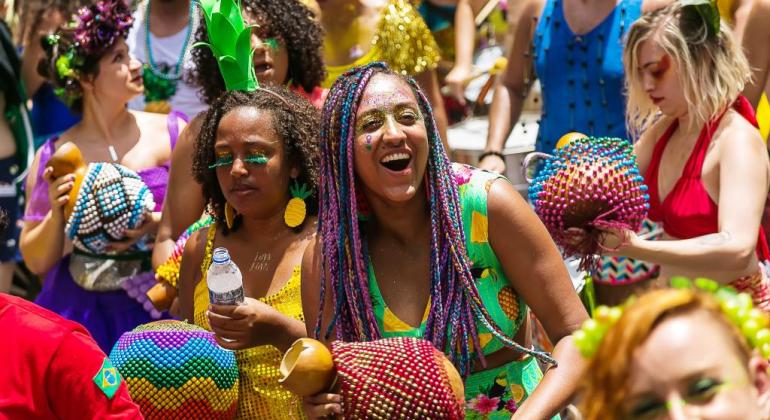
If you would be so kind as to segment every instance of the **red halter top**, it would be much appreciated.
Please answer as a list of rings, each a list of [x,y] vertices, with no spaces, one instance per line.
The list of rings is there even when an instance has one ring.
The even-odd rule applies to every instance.
[[[703,163],[712,138],[724,114],[705,124],[701,131],[694,148],[684,168],[681,176],[665,199],[661,202],[658,188],[659,184],[659,168],[662,155],[669,140],[678,127],[678,119],[672,123],[656,144],[645,178],[650,198],[649,218],[654,221],[661,222],[666,233],[676,238],[685,239],[719,232],[718,219],[718,207],[708,194],[701,179]],[[753,108],[744,96],[740,96],[732,106],[738,113],[754,126],[758,126]],[[757,254],[760,260],[767,260],[770,254],[763,229],[760,227],[757,249]]]

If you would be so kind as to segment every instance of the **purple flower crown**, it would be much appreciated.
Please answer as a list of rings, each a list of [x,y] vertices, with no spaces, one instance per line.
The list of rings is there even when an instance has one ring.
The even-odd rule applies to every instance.
[[[77,55],[87,56],[100,53],[113,46],[118,39],[126,37],[134,21],[129,8],[124,0],[103,0],[92,5],[81,8],[71,25],[74,29],[74,37]]]

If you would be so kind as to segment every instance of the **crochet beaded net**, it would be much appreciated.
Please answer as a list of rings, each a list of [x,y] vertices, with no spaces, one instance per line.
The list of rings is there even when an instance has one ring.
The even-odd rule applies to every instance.
[[[91,163],[88,168],[79,191],[73,211],[67,222],[65,230],[75,246],[84,251],[102,255],[110,243],[124,239],[125,230],[138,228],[144,221],[147,215],[153,211],[155,204],[151,191],[137,173],[121,165],[109,163]]]
[[[457,419],[464,418],[463,396],[455,396],[449,384],[449,380],[443,365],[444,356],[427,341],[408,337],[399,337],[366,342],[351,343],[338,341],[332,343],[333,360],[337,370],[343,402],[343,416],[347,419],[385,419],[398,418],[421,419]]]
[[[182,257],[185,245],[190,236],[196,231],[213,224],[213,218],[208,216],[196,222],[185,230],[176,241],[172,254],[167,260],[156,269],[156,280],[168,282],[172,287],[177,287]]]
[[[595,255],[601,251],[600,241],[603,229],[615,227],[637,231],[646,215],[649,207],[647,189],[639,172],[631,146],[627,141],[616,138],[596,138],[586,137],[574,140],[555,151],[553,156],[549,158],[529,188],[529,199],[534,205],[536,212],[557,244],[562,248],[565,256],[583,256],[582,269],[592,268],[595,264]],[[572,228],[580,229],[583,233],[577,234],[573,231],[567,231]]]
[[[195,418],[218,419],[232,419],[237,409],[239,383],[238,370],[234,354],[219,347],[212,333],[194,325],[179,321],[165,320],[142,325],[122,335],[111,351],[110,358],[126,381],[129,392],[134,402],[138,404],[143,415],[148,419],[167,419],[171,418],[190,419]]]

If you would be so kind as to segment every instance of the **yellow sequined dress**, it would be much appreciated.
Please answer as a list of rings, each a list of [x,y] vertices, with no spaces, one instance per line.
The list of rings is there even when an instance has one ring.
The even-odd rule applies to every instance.
[[[404,74],[415,75],[427,70],[435,69],[440,59],[439,47],[421,16],[409,0],[390,0],[382,12],[377,31],[371,42],[371,47],[368,52],[350,64],[339,66],[326,66],[327,76],[322,84],[323,88],[330,88],[333,83],[340,75],[354,67],[377,61],[385,61],[393,70]]]
[[[300,398],[284,389],[277,381],[280,377],[279,370],[282,353],[275,347],[267,345],[235,352],[240,375],[239,404],[236,419],[304,419]],[[259,299],[287,316],[304,321],[301,303],[300,280],[300,266],[294,268],[292,276],[285,286],[277,292]],[[194,293],[194,318],[195,324],[210,330],[205,313],[209,305],[208,289],[206,279],[207,271],[211,261],[211,255],[216,228],[216,224],[212,224],[207,235],[206,251],[201,266],[202,279],[196,286]]]

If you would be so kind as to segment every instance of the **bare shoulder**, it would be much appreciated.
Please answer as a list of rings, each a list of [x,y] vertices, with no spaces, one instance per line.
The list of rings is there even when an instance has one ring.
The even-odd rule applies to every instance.
[[[199,262],[203,256],[209,231],[213,227],[209,226],[193,232],[185,243],[182,260],[185,260],[195,262]]]
[[[766,154],[766,147],[757,128],[733,109],[729,109],[724,116],[717,130],[714,135],[713,145],[720,148],[720,153],[723,149],[732,150],[745,150],[749,152],[764,155]]]
[[[534,23],[539,19],[542,14],[546,4],[546,0],[524,0],[521,9],[521,13],[519,17],[519,22],[520,24],[529,22]]]

